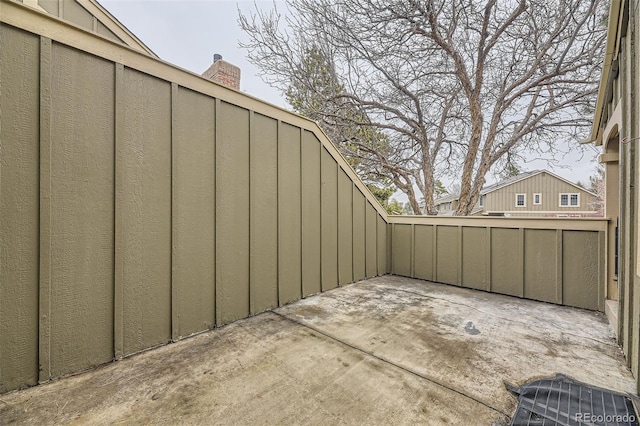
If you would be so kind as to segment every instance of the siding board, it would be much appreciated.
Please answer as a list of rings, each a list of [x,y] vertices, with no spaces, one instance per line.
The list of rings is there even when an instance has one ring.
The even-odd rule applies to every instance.
[[[556,230],[525,230],[524,265],[524,297],[535,300],[558,303],[556,299],[556,286],[562,284],[556,282],[556,258],[557,254],[556,239]]]
[[[321,291],[321,200],[321,145],[310,132],[305,131],[303,135],[302,148],[302,187],[302,296],[304,297]]]
[[[393,227],[392,264],[393,262],[392,273],[398,275],[410,277],[411,275],[411,237],[412,225],[396,224]]]
[[[353,254],[354,276],[354,281],[359,281],[365,278],[366,274],[365,266],[366,260],[365,220],[366,220],[365,216],[366,212],[365,207],[366,200],[360,190],[354,187],[353,190]]]
[[[563,283],[583,283],[579,286],[569,285],[563,285],[563,303],[581,308],[595,310],[600,309],[598,302],[602,297],[599,287],[601,262],[598,258],[599,232],[563,231],[562,245],[563,259],[568,259],[563,264]],[[584,250],[585,255],[577,257],[571,254]]]
[[[383,275],[388,273],[387,266],[387,223],[380,215],[376,215],[377,223],[377,275]]]
[[[415,241],[414,245],[415,261],[414,271],[415,277],[427,280],[433,280],[433,239],[434,237],[433,226],[425,225],[415,225]]]
[[[366,243],[366,277],[373,277],[377,275],[377,220],[376,222],[377,213],[371,204],[367,201],[366,206],[366,221],[365,225],[366,229],[365,233]]]
[[[166,82],[125,67],[124,76],[122,138],[121,145],[122,155],[118,157],[123,163],[115,166],[121,169],[122,180],[116,182],[116,190],[120,195],[121,205],[116,204],[116,212],[122,219],[122,245],[124,309],[123,313],[124,353],[131,354],[169,341],[171,337],[171,85]]]
[[[174,324],[178,338],[184,336],[212,328],[215,324],[215,100],[184,88],[178,88],[174,112],[173,169],[173,256],[175,304],[177,324]]]
[[[74,0],[70,1],[65,1],[63,11],[63,19],[67,20],[88,30],[91,31],[93,30],[93,23],[94,17],[83,7]]]
[[[251,314],[255,314],[278,306],[278,249],[277,245],[278,237],[278,219],[277,190],[277,179],[278,175],[277,162],[277,150],[278,146],[277,131],[277,121],[273,119],[260,114],[255,114],[251,138],[251,147],[250,151],[251,161],[250,171],[251,175],[250,188],[251,192],[250,203],[250,231],[251,235],[250,248],[250,254]]]
[[[339,281],[340,285],[345,285],[354,281],[353,270],[353,182],[341,168],[338,175],[338,245],[339,267]]]
[[[487,265],[486,258],[489,247],[486,246],[486,228],[464,227],[462,229],[462,286],[470,288],[485,290],[489,286],[486,281],[487,271],[486,269]]]
[[[301,298],[301,156],[300,129],[282,122],[279,126],[278,139],[278,268],[279,304],[282,305]]]
[[[216,149],[216,314],[217,324],[224,324],[249,316],[249,111],[222,101],[218,111]]]
[[[54,43],[52,47],[52,98],[57,100],[51,108],[51,136],[52,140],[50,193],[51,219],[51,310],[51,376],[56,377],[109,361],[113,358],[114,228],[114,101],[114,66],[106,61]],[[100,86],[94,83],[96,78],[103,82]]]
[[[2,153],[0,159],[0,393],[28,385],[34,385],[38,382],[39,254],[39,107],[40,101],[39,84],[40,75],[39,46],[40,38],[5,25],[0,27],[0,76],[2,87],[0,99],[0,137]]]
[[[491,291],[498,293],[516,296],[523,296],[524,290],[522,284],[523,280],[522,257],[523,253],[519,243],[519,229],[492,228],[491,231]]]
[[[322,231],[321,238],[321,261],[322,283],[322,291],[332,289],[338,286],[338,201],[338,169],[336,161],[330,155],[325,148],[321,148],[321,202],[320,209],[322,217],[321,226]],[[317,145],[322,146],[315,136],[311,134]]]
[[[436,281],[448,284],[458,285],[458,228],[453,226],[438,226],[436,230],[437,263],[436,274]]]

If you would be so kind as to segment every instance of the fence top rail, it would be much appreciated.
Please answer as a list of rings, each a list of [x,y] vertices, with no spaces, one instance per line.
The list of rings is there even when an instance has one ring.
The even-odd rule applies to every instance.
[[[593,231],[606,231],[610,220],[609,218],[558,218],[536,217],[462,217],[440,216],[395,216],[391,215],[389,218],[389,224],[431,225],[442,226],[461,226],[494,228],[539,229]]]
[[[93,55],[141,72],[249,110],[314,133],[332,156],[378,213],[387,221],[388,217],[387,213],[354,171],[346,160],[315,122],[292,112],[251,95],[222,86],[195,73],[141,52],[54,16],[14,0],[0,0],[0,22],[25,31],[30,32]]]

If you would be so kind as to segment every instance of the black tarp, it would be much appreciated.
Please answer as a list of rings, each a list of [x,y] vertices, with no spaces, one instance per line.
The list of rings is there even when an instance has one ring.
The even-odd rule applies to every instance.
[[[633,396],[596,387],[574,380],[558,373],[555,378],[536,380],[517,387],[506,384],[508,390],[518,397],[518,406],[510,424],[519,426],[540,425],[548,426],[611,425],[638,425],[638,419],[633,402]]]

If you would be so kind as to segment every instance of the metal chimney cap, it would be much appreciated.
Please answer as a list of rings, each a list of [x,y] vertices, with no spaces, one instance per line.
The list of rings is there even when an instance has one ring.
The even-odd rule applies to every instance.
[[[217,53],[213,55],[213,61],[214,63],[220,60],[222,60],[222,55],[221,55]]]

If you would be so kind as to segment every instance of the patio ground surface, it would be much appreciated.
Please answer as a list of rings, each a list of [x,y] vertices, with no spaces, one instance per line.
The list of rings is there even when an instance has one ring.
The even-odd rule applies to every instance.
[[[503,380],[518,385],[533,379],[562,373],[578,380],[617,391],[635,392],[635,382],[613,337],[613,333],[603,314],[393,276],[382,276],[320,294],[269,312],[80,374],[40,386],[0,396],[0,424],[130,424],[426,424],[506,424],[516,408],[516,399],[506,391]]]

